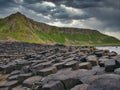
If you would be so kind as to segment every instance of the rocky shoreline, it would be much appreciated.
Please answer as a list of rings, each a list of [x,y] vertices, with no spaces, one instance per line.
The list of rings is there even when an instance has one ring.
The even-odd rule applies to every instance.
[[[119,86],[120,80],[120,55],[114,52],[110,52],[109,50],[98,50],[94,47],[82,46],[81,47],[77,46],[66,46],[57,44],[55,45],[44,45],[36,44],[20,43],[14,42],[12,43],[6,43],[0,44],[0,90],[120,90],[120,84]]]

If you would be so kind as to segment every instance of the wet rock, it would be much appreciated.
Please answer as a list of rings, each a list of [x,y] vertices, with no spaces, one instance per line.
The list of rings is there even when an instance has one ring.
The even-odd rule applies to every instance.
[[[114,72],[115,67],[116,69],[116,64],[114,59],[108,59],[110,60],[106,60],[104,63],[105,67],[105,71],[108,72]]]
[[[57,63],[53,65],[58,69],[62,69],[64,66],[65,62],[60,62],[62,63]]]
[[[80,84],[82,85],[78,85],[71,89],[72,90],[87,90],[87,89],[89,85],[87,84]]]
[[[24,74],[20,74],[18,80],[19,78],[19,82],[21,82],[28,78],[32,76],[32,73],[26,73]]]
[[[0,90],[10,90],[10,88],[8,87],[3,87],[5,88],[0,88]]]
[[[105,68],[103,67],[98,66],[94,66],[92,69],[92,71],[95,71],[96,73],[96,75],[100,75],[105,74]]]
[[[51,66],[53,64],[50,62],[42,62],[44,63],[40,63],[32,67],[35,69],[41,69],[46,68]]]
[[[43,84],[42,90],[66,90],[64,87],[63,83],[60,81],[49,81],[49,82],[44,85]]]
[[[42,77],[38,76],[32,76],[34,77],[27,78],[27,79],[23,81],[23,86],[31,88],[34,84],[40,81],[41,81]]]
[[[80,84],[82,83],[78,80],[80,79],[73,78],[68,76],[62,76],[62,75],[57,78],[57,79],[61,81],[62,81],[62,82],[64,85],[66,90],[68,90],[75,86],[75,85]]]
[[[49,68],[45,68],[38,71],[38,75],[43,76],[45,76],[56,73],[57,72],[57,68],[55,67],[47,67]]]
[[[30,90],[32,89],[25,87],[21,86],[17,86],[11,89],[12,90]]]
[[[110,60],[107,58],[101,58],[98,60],[99,62],[100,67],[104,67],[105,66],[104,63],[106,60]]]
[[[87,57],[87,61],[91,63],[93,67],[94,66],[98,64],[97,57],[93,55],[91,55]]]
[[[64,66],[66,68],[72,67],[73,70],[75,70],[79,68],[79,63],[76,61],[72,61],[65,63]]]
[[[85,63],[80,63],[79,66],[80,69],[92,69],[92,66],[90,62],[83,62]]]
[[[115,74],[119,74],[120,76],[120,68],[118,68],[114,70],[114,72]]]
[[[120,58],[116,58],[115,61],[116,59],[116,63],[117,65],[115,66],[120,67]]]
[[[113,52],[109,53],[109,57],[112,57],[117,55],[117,53],[112,51]]]
[[[5,82],[6,83],[0,84],[0,88],[4,88],[8,87],[10,89],[14,87],[18,84],[18,80],[15,80],[11,81],[7,81]]]
[[[102,51],[99,51],[95,52],[95,55],[98,57],[102,57],[103,56],[103,52]]]
[[[18,80],[19,75],[11,75],[13,76],[9,76],[8,79],[9,80]]]
[[[11,73],[14,69],[15,71],[16,65],[15,63],[11,63],[6,65],[0,66],[0,70],[5,74],[8,74]]]
[[[88,56],[85,55],[81,57],[80,58],[81,63],[82,62],[86,62],[87,61],[86,57]]]
[[[20,73],[20,71],[18,70],[16,70],[10,73],[11,77],[13,75],[19,75]]]
[[[111,74],[104,74],[106,75],[101,75],[97,77],[96,78],[96,79],[92,81],[88,87],[88,89],[86,90],[120,90],[120,84],[119,86],[120,80],[120,76],[119,75]]]

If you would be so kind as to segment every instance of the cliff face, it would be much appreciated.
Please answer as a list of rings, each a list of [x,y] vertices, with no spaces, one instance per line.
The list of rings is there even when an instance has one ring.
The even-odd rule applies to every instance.
[[[119,45],[120,43],[120,41],[113,37],[108,36],[101,33],[95,30],[86,29],[70,28],[63,28],[52,26],[50,26],[46,24],[38,22],[35,21],[18,12],[16,13],[11,15],[5,18],[1,19],[0,20],[0,38],[1,40],[5,40],[7,38],[9,41],[9,38],[15,41],[26,42],[35,43],[52,44],[59,43],[69,45]]]

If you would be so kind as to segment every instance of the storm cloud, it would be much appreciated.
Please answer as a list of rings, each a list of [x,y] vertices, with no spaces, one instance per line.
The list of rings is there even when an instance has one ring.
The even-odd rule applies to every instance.
[[[111,35],[115,36],[120,39],[120,35],[119,37],[120,31],[120,19],[119,21],[120,15],[120,0],[81,0],[0,0],[0,18],[2,18],[18,11],[37,21],[46,23],[52,25],[64,27],[69,27],[86,28],[95,29],[105,33]]]

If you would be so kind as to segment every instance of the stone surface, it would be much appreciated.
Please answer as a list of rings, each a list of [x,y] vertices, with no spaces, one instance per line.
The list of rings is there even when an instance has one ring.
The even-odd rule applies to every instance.
[[[34,76],[32,77],[31,77],[23,81],[23,86],[31,88],[33,84],[34,85],[36,83],[41,81],[42,77],[38,76]]]
[[[64,66],[66,68],[72,67],[73,71],[74,70],[79,68],[79,65],[77,61],[72,61],[65,63]]]
[[[96,78],[95,80],[90,83],[90,85],[89,85],[87,90],[120,90],[120,84],[119,86],[120,80],[120,76],[119,75],[111,74],[104,74],[106,75],[101,75],[97,77]]]
[[[49,81],[49,82],[44,85],[43,84],[42,90],[65,90],[63,83],[60,81]]]
[[[120,68],[118,68],[114,70],[114,72],[115,74],[119,74],[120,76]]]
[[[87,90],[87,89],[89,85],[87,84],[80,84],[82,85],[78,85],[71,89],[72,90]]]
[[[32,73],[27,73],[25,74],[20,74],[18,80],[19,78],[19,82],[21,82],[28,78],[32,76]]]
[[[108,72],[113,72],[116,67],[116,64],[114,59],[108,59],[110,60],[106,60],[104,63],[105,67],[105,71]]]
[[[25,87],[21,86],[17,86],[11,89],[12,90],[30,90],[32,89]]]
[[[80,63],[79,66],[80,69],[92,69],[92,66],[90,62],[83,62],[85,63]]]
[[[43,76],[45,76],[56,73],[57,72],[57,68],[55,67],[47,67],[49,68],[45,68],[38,71],[38,75]]]
[[[58,69],[60,69],[64,68],[64,66],[65,62],[60,62],[62,63],[57,63],[53,65]]]
[[[94,66],[98,64],[97,57],[95,55],[91,55],[87,57],[87,61],[91,63],[92,65],[93,66]]]

